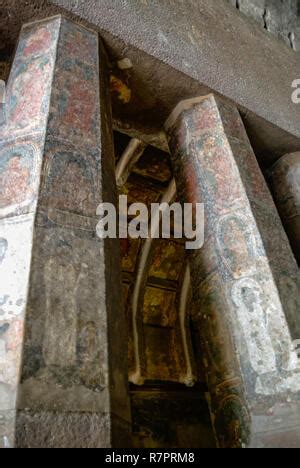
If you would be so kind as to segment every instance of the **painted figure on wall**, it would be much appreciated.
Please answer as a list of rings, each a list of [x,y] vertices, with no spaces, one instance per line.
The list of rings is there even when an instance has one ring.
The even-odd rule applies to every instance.
[[[74,60],[78,60],[84,63],[88,63],[92,64],[96,63],[98,58],[96,54],[97,48],[95,41],[95,36],[93,35],[87,30],[86,31],[75,25],[72,25],[72,28],[65,32],[64,38],[66,51],[67,55]]]
[[[45,121],[47,117],[47,103],[49,99],[49,93],[51,82],[51,78],[53,55],[54,37],[57,33],[52,25],[40,25],[34,29],[24,32],[25,40],[19,44],[18,52],[15,60],[16,64],[12,71],[7,90],[7,122],[9,127],[16,131],[21,132],[39,129]]]
[[[24,41],[24,46],[22,50],[24,57],[34,56],[38,55],[42,55],[48,52],[51,46],[52,42],[52,35],[49,26],[42,26],[37,29],[34,34],[30,34],[27,41]]]
[[[250,228],[246,218],[239,215],[233,214],[220,218],[217,228],[217,241],[220,254],[226,267],[232,276],[236,279],[251,275],[256,271],[254,256],[256,250],[255,245],[255,237]]]
[[[44,197],[48,199],[51,207],[62,210],[82,214],[86,216],[95,216],[96,211],[95,190],[95,185],[93,173],[92,162],[87,161],[79,154],[57,151],[50,159],[45,170],[46,174],[45,191]]]
[[[93,123],[96,127],[96,113],[95,102],[97,102],[97,96],[94,87],[88,86],[86,81],[75,76],[72,78],[72,82],[67,90],[62,89],[60,92],[60,101],[62,104],[60,109],[62,122],[62,126],[64,126],[72,131],[77,131],[79,135],[83,136],[93,132]]]
[[[2,189],[1,202],[1,206],[7,206],[11,204],[15,204],[20,203],[23,199],[25,194],[30,194],[31,189],[28,183],[29,182],[30,174],[28,167],[22,165],[21,157],[17,155],[10,159],[4,172],[0,177],[0,184]]]
[[[238,200],[242,199],[243,195],[239,181],[239,173],[228,154],[230,150],[226,145],[222,138],[208,134],[198,140],[195,145],[195,153],[201,160],[201,165],[203,166],[206,189],[210,192],[210,199],[214,210],[221,214],[225,212]]]
[[[0,184],[1,188],[0,199],[0,211],[6,208],[17,206],[20,207],[25,204],[31,202],[35,194],[36,168],[36,150],[34,146],[30,145],[21,145],[19,146],[4,148],[0,153]]]
[[[88,31],[81,31],[75,27],[69,28],[67,27],[59,40],[64,44],[65,52],[64,56],[58,55],[58,66],[54,82],[54,86],[56,98],[53,103],[49,120],[48,125],[49,130],[55,129],[56,135],[61,140],[72,141],[78,148],[83,146],[90,151],[97,148],[99,144],[99,134],[98,109],[96,104],[98,101],[99,78],[95,66],[99,59],[97,54],[98,50],[97,44],[93,35]]]
[[[44,109],[44,102],[47,98],[47,90],[50,80],[51,66],[48,57],[40,57],[33,62],[27,64],[23,64],[17,72],[11,89],[9,89],[8,98],[8,122],[10,126],[24,130],[33,129],[40,126],[42,118],[46,119],[46,109]]]

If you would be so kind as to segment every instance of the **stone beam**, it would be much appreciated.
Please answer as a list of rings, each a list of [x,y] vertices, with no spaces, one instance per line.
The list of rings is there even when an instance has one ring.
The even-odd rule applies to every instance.
[[[220,447],[297,447],[300,443],[300,364],[293,347],[293,341],[300,338],[300,279],[297,265],[266,182],[260,170],[237,108],[212,95],[179,103],[166,124],[178,192],[182,202],[205,203],[205,243],[202,249],[191,254],[192,282],[198,309],[197,321],[202,338],[204,362],[210,395],[212,420]]]
[[[110,57],[111,73],[118,78],[118,83],[126,92],[126,100],[117,92],[113,92],[113,115],[116,128],[133,137],[166,149],[165,140],[160,133],[166,119],[176,104],[180,101],[195,96],[206,95],[212,92],[222,95],[237,105],[241,114],[253,147],[263,167],[270,167],[282,154],[300,151],[299,106],[294,104],[291,99],[293,81],[299,77],[299,55],[254,22],[242,15],[225,0],[210,2],[206,0],[121,0],[31,0],[2,0],[0,20],[0,52],[5,62],[13,52],[20,26],[29,21],[60,13],[98,30],[103,38]],[[117,65],[123,57],[131,61],[132,67],[122,72]],[[0,78],[5,79],[5,74],[1,76],[1,62],[0,58]]]
[[[126,44],[126,53],[131,46],[143,51],[206,87],[206,92],[212,91],[220,94],[237,104],[244,112],[252,128],[259,124],[250,112],[300,139],[299,119],[300,115],[300,106],[294,105],[291,99],[293,81],[299,77],[299,55],[258,25],[242,15],[225,0],[210,2],[206,0],[164,0],[163,4],[158,0],[124,0],[121,5],[119,0],[89,0],[85,1],[63,0],[51,0],[50,3],[61,7],[116,37]],[[173,81],[165,77],[161,82],[165,81],[168,85],[160,91],[167,101]],[[174,99],[181,98],[184,86],[183,76],[178,83]],[[195,92],[189,84],[189,93]],[[185,91],[187,99],[192,95]],[[130,57],[134,66],[135,62],[134,57]],[[102,13],[109,10],[109,14]],[[148,102],[151,94],[147,96]]]
[[[126,446],[129,427],[126,354],[127,345],[120,291],[119,246],[117,240],[102,241],[96,237],[96,208],[101,201],[115,202],[116,195],[110,106],[106,76],[106,60],[98,34],[61,17],[55,17],[23,26],[7,87],[6,102],[6,123],[0,127],[0,299],[0,447],[26,447],[37,448]]]

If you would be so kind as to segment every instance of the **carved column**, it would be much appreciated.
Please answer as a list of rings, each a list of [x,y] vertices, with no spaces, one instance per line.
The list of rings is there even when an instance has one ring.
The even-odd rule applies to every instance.
[[[273,201],[257,162],[238,111],[234,106],[212,95],[204,97],[180,103],[170,117],[166,125],[177,185],[182,202],[204,203],[206,215],[205,244],[202,249],[191,253],[192,281],[198,308],[198,322],[210,396],[212,420],[221,447],[259,447],[300,446],[300,376],[297,356],[293,349],[292,340],[300,338],[300,293],[298,269]]]
[[[271,177],[270,179],[273,192],[279,212],[290,241],[293,250],[299,264],[300,264],[300,152],[296,153],[284,155],[271,169]]]
[[[96,235],[96,208],[101,201],[115,202],[116,197],[110,107],[105,74],[105,56],[97,34],[59,16],[23,27],[7,88],[6,124],[0,127],[0,301],[0,447],[97,447],[124,446],[128,445],[129,409],[127,391],[126,349],[127,345],[120,291],[119,250],[118,240],[100,241]]]

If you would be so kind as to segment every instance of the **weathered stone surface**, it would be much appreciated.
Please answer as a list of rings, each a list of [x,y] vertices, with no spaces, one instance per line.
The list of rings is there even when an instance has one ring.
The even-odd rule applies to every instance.
[[[300,264],[300,152],[283,156],[273,167],[270,172],[271,175],[270,180],[272,188],[278,209],[293,249],[295,256]]]
[[[21,411],[18,416],[16,433],[17,437],[16,446],[24,448],[39,448],[43,447],[50,448],[101,448],[111,446],[111,430],[116,431],[113,435],[114,443],[114,447],[119,448],[125,448],[128,444],[128,427],[124,420],[120,420],[115,416],[107,413],[91,412],[49,412],[43,411],[36,413],[28,411]]]
[[[285,0],[281,1],[275,0],[229,0],[229,2],[239,10],[243,14],[257,21],[261,26],[281,39],[288,45],[297,51],[299,50],[298,41],[300,37],[297,28],[299,28],[300,20],[298,12],[299,8],[299,4],[298,0]]]
[[[110,107],[105,70],[105,56],[97,34],[57,15],[56,17],[23,27],[8,84],[7,105],[7,123],[0,128],[1,146],[0,178],[3,189],[0,196],[0,260],[1,264],[0,361],[0,411],[3,415],[0,436],[0,446],[44,447],[67,446],[106,447],[126,442],[130,417],[127,390],[126,335],[120,291],[119,245],[117,240],[101,241],[96,237],[96,209],[101,201],[115,202],[116,195]],[[11,419],[16,417],[16,435],[11,428]],[[111,346],[116,335],[119,341]]]
[[[193,287],[198,306],[199,332],[202,336],[204,358],[211,401],[212,420],[222,447],[299,445],[299,409],[300,383],[299,362],[293,348],[292,339],[299,339],[300,333],[299,309],[300,305],[300,280],[297,266],[270,193],[260,170],[237,109],[212,95],[183,102],[176,108],[166,125],[179,193],[183,202],[204,203],[206,211],[206,238],[204,248],[191,254]],[[288,443],[285,436],[289,433],[291,438]]]
[[[35,413],[23,411],[18,414],[17,429],[16,431],[17,435],[16,446],[24,448],[101,448],[104,446],[109,447],[111,443],[110,437],[111,425],[110,417],[108,413],[94,413],[74,412],[54,413],[42,411]]]
[[[0,215],[2,247],[1,264],[1,309],[0,324],[2,331],[1,341],[2,357],[0,366],[1,394],[0,404],[1,411],[9,412],[15,418],[16,402],[23,345],[24,324],[30,268],[34,222],[34,213],[36,209],[47,115],[49,107],[49,97],[59,29],[59,18],[51,22],[24,30],[23,35],[24,40],[20,42],[7,88],[6,109],[7,121],[0,127],[1,143],[1,176]],[[6,421],[4,417],[4,424],[1,428],[0,446],[14,446],[14,429],[7,432]]]
[[[88,22],[98,29],[104,39],[109,52],[114,74],[121,81],[120,86],[131,94],[131,102],[124,104],[118,93],[113,92],[114,118],[116,126],[131,135],[145,138],[148,143],[152,142],[166,148],[166,142],[160,133],[164,122],[178,101],[197,95],[205,95],[210,92],[219,93],[234,102],[240,110],[253,146],[264,166],[268,166],[284,153],[300,151],[299,108],[291,102],[291,84],[299,76],[299,56],[281,41],[232,7],[226,0],[211,1],[205,0],[153,0],[149,1],[133,0],[50,0],[0,0],[0,49],[10,57],[13,52],[20,26],[25,22],[62,12],[82,23]],[[124,74],[113,65],[126,56],[134,66]]]

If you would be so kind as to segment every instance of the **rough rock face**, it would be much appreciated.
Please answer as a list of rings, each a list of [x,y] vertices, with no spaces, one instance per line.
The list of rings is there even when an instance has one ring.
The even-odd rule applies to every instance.
[[[246,16],[255,20],[260,23],[262,27],[281,38],[291,47],[296,50],[300,51],[300,0],[225,0]],[[0,74],[7,76],[7,70],[5,68],[7,59],[9,59],[12,52],[11,42],[7,39],[17,38],[19,30],[18,16],[24,16],[24,22],[30,21],[34,17],[45,17],[49,16],[55,12],[55,1],[47,0],[34,0],[31,2],[25,2],[26,8],[24,12],[24,2],[19,0],[0,0]],[[68,5],[68,1],[61,1],[62,6]],[[140,4],[145,4],[145,0],[140,0]],[[80,12],[80,4],[78,4],[78,9]],[[179,12],[181,7],[179,4],[178,10]]]
[[[300,20],[299,16],[300,10],[300,4],[299,0],[284,0],[280,1],[276,0],[227,0],[243,14],[244,14],[260,23],[262,27],[284,40],[289,46],[298,51],[300,50]]]

